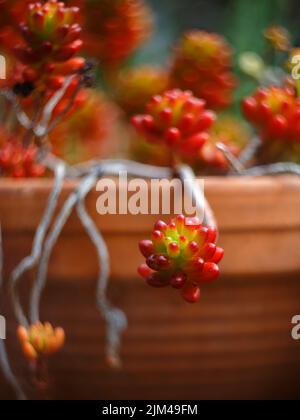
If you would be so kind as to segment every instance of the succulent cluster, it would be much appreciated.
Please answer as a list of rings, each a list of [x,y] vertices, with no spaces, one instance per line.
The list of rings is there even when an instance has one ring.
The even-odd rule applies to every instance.
[[[83,12],[84,20],[84,31],[83,38],[85,46],[85,50],[90,56],[98,58],[103,66],[107,68],[117,67],[133,53],[148,37],[151,32],[152,26],[152,16],[150,11],[143,0],[76,0]]]
[[[149,102],[151,98],[155,95],[161,94],[168,89],[169,79],[166,71],[157,67],[147,65],[124,71],[120,74],[116,88],[116,98],[118,103],[126,113],[128,115],[132,115],[144,112],[145,105]]]
[[[35,361],[41,357],[47,357],[59,351],[63,346],[65,342],[65,331],[61,328],[53,328],[50,323],[41,324],[43,323],[32,324],[27,330],[24,326],[19,326],[17,333],[21,346],[23,352],[26,358],[31,361]]]
[[[164,93],[163,95],[154,96],[146,107],[148,114],[133,117],[132,122],[138,132],[146,138],[149,142],[159,143],[163,142],[169,146],[171,150],[184,157],[188,157],[192,156],[200,150],[208,138],[207,130],[211,127],[215,119],[215,114],[205,108],[205,101],[194,97],[191,92],[175,89]]]
[[[219,116],[209,131],[209,139],[199,151],[198,159],[199,169],[205,169],[207,173],[211,170],[217,170],[222,173],[227,172],[229,168],[229,164],[223,152],[222,152],[217,148],[217,144],[220,143],[224,144],[233,155],[237,157],[250,140],[251,136],[251,133],[246,124],[243,123],[239,118],[229,115],[224,114]]]
[[[297,96],[295,87],[291,85],[287,87],[277,87],[273,86],[266,88],[259,88],[254,94],[243,101],[242,106],[245,117],[252,123],[257,130],[263,143],[258,157],[261,162],[292,161],[298,162],[300,159],[300,100]]]
[[[276,25],[274,25],[267,28],[264,34],[267,40],[274,49],[282,52],[286,52],[290,50],[291,48],[291,37],[288,31],[283,27]]]
[[[197,302],[200,298],[200,286],[210,283],[218,278],[219,274],[219,269],[218,264],[223,257],[224,253],[223,249],[216,246],[217,233],[215,227],[204,227],[197,218],[187,218],[180,214],[168,224],[162,221],[158,221],[155,225],[151,240],[142,240],[139,244],[140,251],[146,259],[146,264],[142,264],[138,270],[139,274],[143,277],[150,286],[157,287],[163,287],[170,286],[176,289],[180,289],[183,297],[186,301],[192,303]]]
[[[236,81],[232,73],[232,52],[230,46],[220,35],[203,31],[195,30],[185,34],[176,48],[171,71],[171,82],[174,87],[191,90],[194,95],[205,100],[210,108],[218,110],[223,109],[230,105],[232,101],[232,94]]]
[[[72,164],[102,156],[105,148],[111,147],[112,140],[108,143],[104,141],[107,137],[112,138],[111,133],[117,113],[113,105],[102,95],[96,92],[92,92],[83,88],[77,96],[73,106],[70,111],[61,122],[49,135],[49,141],[55,154],[64,158],[67,162]],[[56,112],[61,113],[62,103]]]
[[[270,142],[279,141],[283,143],[288,147],[300,141],[300,99],[297,97],[295,89],[288,87],[276,87],[272,86],[267,88],[259,88],[254,94],[243,101],[242,106],[245,117],[257,128],[262,139],[266,142]]]
[[[16,178],[35,177],[40,177],[44,175],[45,171],[44,167],[36,162],[38,153],[38,149],[35,145],[31,145],[27,148],[23,147],[21,143],[14,139],[10,138],[0,146],[0,172],[1,176]]]
[[[85,64],[85,60],[79,57],[75,57],[82,46],[81,33],[81,28],[78,22],[79,9],[76,7],[66,7],[64,3],[56,0],[50,0],[44,3],[37,2],[29,4],[24,19],[20,25],[23,42],[15,47],[15,54],[19,61],[24,64],[23,77],[25,83],[37,84],[40,90],[51,89],[55,90],[60,87],[63,83],[65,76],[76,73],[82,69]]]

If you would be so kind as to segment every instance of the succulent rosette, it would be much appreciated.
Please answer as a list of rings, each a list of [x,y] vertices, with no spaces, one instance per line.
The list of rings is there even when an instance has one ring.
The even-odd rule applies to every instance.
[[[299,160],[300,132],[300,100],[297,96],[296,90],[292,86],[284,87],[278,87],[272,86],[267,88],[260,88],[251,96],[246,98],[242,103],[242,107],[245,117],[254,125],[263,141],[263,150],[265,151],[267,160],[276,160],[280,159],[295,160]]]
[[[199,165],[199,169],[205,169],[207,172],[216,170],[222,173],[227,172],[230,168],[228,161],[224,155],[224,153],[217,148],[217,144],[220,143],[224,144],[235,157],[238,157],[241,152],[250,140],[251,136],[251,132],[246,123],[245,123],[238,118],[228,114],[223,115],[219,115],[218,118],[209,131],[209,138],[199,152],[197,166]]]
[[[43,323],[38,323],[31,325],[28,329],[19,325],[17,333],[21,346],[23,352],[26,358],[31,361],[35,361],[42,357],[48,357],[53,354],[58,352],[63,346],[65,342],[65,331],[61,328],[55,328],[49,323],[41,324]]]
[[[49,142],[51,143],[53,152],[67,161],[72,164],[102,156],[106,153],[106,148],[110,148],[112,141],[112,128],[118,115],[117,111],[104,95],[88,89],[82,89],[74,101],[73,107],[57,127],[49,134]],[[56,111],[59,114],[66,104],[61,103]],[[110,142],[105,141],[110,137]]]
[[[139,244],[140,251],[146,259],[146,264],[142,264],[138,270],[139,274],[143,277],[150,286],[157,287],[165,287],[170,286],[181,291],[182,296],[187,302],[194,303],[200,299],[200,286],[211,283],[219,277],[219,269],[218,264],[224,256],[224,250],[216,245],[217,233],[215,227],[204,227],[197,218],[190,218],[180,215],[175,218],[168,224],[162,221],[158,221],[155,226],[150,240],[142,240]]]
[[[31,145],[26,148],[24,147],[18,137],[15,137],[8,134],[2,129],[0,132],[0,175],[6,177],[18,178],[37,177],[42,177],[45,173],[45,168],[37,162],[38,153],[38,149],[35,145]]]
[[[116,87],[116,99],[118,103],[128,116],[144,112],[145,105],[151,100],[151,98],[155,95],[161,94],[168,89],[169,79],[167,72],[160,68],[148,65],[147,65],[123,71],[120,73]]]
[[[79,5],[83,12],[84,20],[83,24],[84,28],[83,38],[85,51],[92,57],[98,58],[102,66],[106,68],[114,68],[119,66],[138,48],[145,42],[151,33],[152,29],[152,14],[146,3],[142,0],[78,0],[74,2]]]
[[[195,96],[205,99],[209,108],[219,110],[228,107],[232,102],[232,97],[233,91],[236,85],[236,80],[232,72],[232,52],[231,48],[224,38],[218,34],[197,30],[193,30],[185,34],[179,42],[175,50],[173,62],[171,70],[171,85],[177,88],[191,90]]]
[[[211,127],[215,119],[215,114],[211,111],[206,109],[204,101],[193,96],[191,92],[175,89],[160,95],[154,96],[146,107],[148,114],[133,117],[132,122],[138,132],[146,139],[151,142],[160,144],[162,142],[170,147],[170,149],[181,156],[190,158],[201,149],[208,138],[207,130]]]
[[[288,30],[285,28],[281,26],[276,25],[272,25],[265,30],[264,35],[267,40],[274,49],[282,52],[286,52],[290,50],[291,48],[291,36]]]
[[[79,9],[76,7],[66,7],[64,3],[54,0],[50,0],[44,3],[38,2],[32,2],[28,7],[24,19],[20,25],[20,29],[23,41],[15,47],[15,54],[18,59],[25,67],[23,71],[23,76],[24,82],[30,82],[35,84],[43,91],[47,89],[51,89],[55,90],[62,86],[65,76],[76,73],[82,69],[85,64],[85,60],[80,57],[75,57],[82,47],[81,32],[81,28],[78,22]]]

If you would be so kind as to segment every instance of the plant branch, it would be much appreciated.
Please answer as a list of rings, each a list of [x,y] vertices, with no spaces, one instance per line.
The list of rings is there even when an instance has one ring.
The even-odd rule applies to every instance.
[[[102,235],[98,230],[94,222],[87,212],[83,198],[80,198],[77,204],[77,213],[82,223],[96,248],[99,262],[99,272],[97,290],[97,303],[100,311],[105,319],[106,325],[106,351],[107,359],[113,367],[119,367],[120,365],[119,349],[120,343],[120,334],[127,326],[127,320],[124,312],[117,308],[113,307],[107,298],[107,290],[110,273],[109,263],[110,259],[107,247]]]
[[[37,323],[40,319],[40,301],[42,292],[45,286],[49,262],[52,250],[58,239],[64,226],[68,219],[74,207],[80,198],[84,198],[95,184],[97,177],[97,175],[93,172],[82,180],[80,184],[73,193],[72,192],[58,215],[52,228],[45,242],[43,252],[40,261],[36,280],[33,286],[30,301],[30,323]]]
[[[179,165],[176,169],[175,173],[184,184],[184,187],[188,189],[189,194],[193,197],[194,201],[196,204],[196,208],[203,214],[204,218],[204,224],[208,226],[213,226],[217,228],[217,222],[213,212],[210,205],[206,199],[200,191],[196,181],[196,177],[194,173],[190,167],[186,165]]]
[[[3,89],[1,90],[0,91],[0,95],[2,96],[11,103],[15,111],[15,112],[17,119],[21,126],[28,130],[32,129],[31,128],[31,121],[29,117],[27,115],[22,109],[17,97],[11,90],[7,89]]]
[[[51,130],[49,125],[55,108],[63,97],[73,80],[74,80],[75,76],[70,76],[65,79],[62,87],[53,95],[45,106],[43,113],[42,118],[39,124],[35,129],[35,135],[40,138],[46,136]]]
[[[17,378],[13,372],[9,361],[7,352],[4,339],[0,339],[0,365],[2,369],[3,374],[7,381],[14,390],[18,400],[27,400],[24,392]],[[3,242],[1,224],[0,225],[0,293],[1,293],[3,285]]]
[[[255,157],[259,147],[261,146],[261,140],[259,137],[255,136],[256,137],[253,137],[245,148],[241,153],[239,157],[239,162],[244,165],[245,165],[249,162]]]
[[[65,164],[59,163],[55,168],[55,182],[53,190],[49,198],[47,206],[41,222],[36,232],[31,253],[28,257],[24,258],[18,266],[14,270],[12,273],[10,282],[11,286],[13,305],[16,317],[20,325],[28,326],[29,323],[25,315],[20,302],[16,287],[23,275],[37,264],[41,255],[43,243],[57,205],[58,198],[62,188],[62,184],[65,176]]]

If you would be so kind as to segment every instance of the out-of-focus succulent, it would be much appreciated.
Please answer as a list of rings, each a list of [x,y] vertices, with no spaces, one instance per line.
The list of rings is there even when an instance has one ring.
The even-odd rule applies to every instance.
[[[21,22],[20,26],[23,42],[15,47],[15,52],[16,56],[25,67],[23,71],[23,78],[25,83],[30,82],[36,84],[39,89],[43,91],[47,89],[57,90],[63,84],[65,76],[76,73],[84,67],[85,61],[82,57],[74,57],[82,47],[81,32],[81,28],[78,22],[79,9],[76,7],[66,7],[64,3],[54,0],[50,0],[44,3],[36,2],[29,5],[23,21]]]
[[[102,157],[106,148],[110,147],[107,140],[111,140],[112,126],[113,126],[118,114],[114,106],[106,99],[104,95],[90,90],[83,90],[77,95],[72,108],[62,121],[49,135],[49,141],[53,148],[53,152],[57,155],[62,157],[68,162],[72,164],[81,161]],[[56,111],[59,114],[65,105],[62,103]]]
[[[274,25],[267,28],[264,33],[265,37],[274,49],[282,52],[286,52],[290,50],[291,48],[291,38],[290,34],[287,29],[281,26],[275,25]]]
[[[211,127],[215,119],[214,113],[206,109],[204,101],[193,96],[191,92],[176,89],[174,90],[165,92],[164,94],[153,97],[146,107],[148,113],[145,115],[138,115],[132,118],[133,124],[139,133],[145,137],[148,141],[156,143],[163,143],[169,146],[173,152],[183,157],[190,157],[199,151],[208,138],[207,130]]]
[[[222,36],[214,33],[209,33],[204,31],[194,30],[185,34],[179,42],[175,50],[173,62],[171,70],[171,83],[173,87],[183,89],[188,89],[192,91],[195,96],[205,99],[208,107],[219,110],[227,107],[231,104],[233,90],[236,85],[236,80],[232,73],[232,49]]]
[[[143,0],[75,0],[82,10],[84,18],[84,29],[83,38],[86,52],[92,57],[99,59],[101,66],[106,68],[117,67],[145,42],[151,33],[152,27],[152,15],[150,10]]]
[[[203,169],[208,172],[216,170],[222,172],[227,172],[229,168],[229,164],[223,153],[217,148],[217,143],[223,143],[233,155],[237,157],[250,140],[251,136],[250,130],[245,123],[238,118],[228,114],[229,115],[224,114],[219,116],[209,131],[209,139],[199,151],[198,161],[199,169],[203,171]]]
[[[45,172],[45,168],[37,162],[38,150],[37,146],[31,145],[27,148],[24,148],[21,142],[18,138],[8,135],[4,130],[0,130],[0,175],[6,177],[20,178],[33,177],[39,177],[43,176]]]
[[[50,323],[38,323],[30,326],[28,329],[19,325],[17,333],[21,346],[23,352],[26,358],[31,361],[35,361],[41,357],[47,357],[59,351],[63,346],[65,342],[65,331],[61,328],[56,328],[54,329]]]
[[[245,117],[255,126],[263,142],[264,160],[269,160],[273,161],[285,159],[290,160],[299,160],[299,156],[298,152],[300,141],[300,100],[297,96],[296,89],[290,86],[288,87],[277,87],[259,88],[254,94],[243,101],[242,106]]]
[[[116,88],[116,99],[118,103],[127,115],[131,115],[143,113],[146,105],[154,95],[160,94],[167,90],[169,82],[169,78],[166,71],[157,67],[147,65],[121,72],[119,76]]]

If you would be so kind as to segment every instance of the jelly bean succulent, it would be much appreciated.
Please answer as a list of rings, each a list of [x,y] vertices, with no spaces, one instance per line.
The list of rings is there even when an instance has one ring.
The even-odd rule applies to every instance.
[[[18,178],[37,177],[43,176],[45,172],[45,168],[41,165],[37,163],[38,148],[33,144],[25,148],[19,140],[19,139],[8,135],[4,130],[0,130],[0,175],[6,177]]]
[[[62,2],[54,0],[50,0],[44,3],[38,2],[34,2],[29,5],[23,21],[21,22],[20,27],[23,42],[15,47],[15,53],[20,62],[25,65],[23,73],[24,82],[36,83],[41,90],[48,88],[55,90],[62,86],[65,76],[76,73],[85,66],[85,61],[82,57],[74,57],[82,47],[81,32],[81,28],[78,22],[79,9],[76,7],[68,7]]]
[[[148,37],[152,29],[152,15],[144,0],[75,0],[75,3],[79,5],[83,12],[84,20],[84,31],[83,38],[85,46],[85,50],[90,56],[95,57],[101,62],[101,66],[106,68],[114,68],[120,66]]]
[[[220,173],[225,173],[229,171],[230,166],[228,161],[222,152],[217,147],[218,143],[224,144],[233,156],[238,157],[243,149],[244,149],[250,140],[251,136],[251,132],[246,123],[244,123],[241,119],[228,114],[229,115],[223,114],[225,115],[220,115],[209,131],[209,138],[199,152],[197,164],[197,169],[203,172],[203,170],[207,173],[217,170]]]
[[[290,34],[287,30],[286,28],[276,25],[272,25],[265,30],[264,35],[267,40],[272,47],[276,50],[283,52],[288,52],[291,48],[291,38]]]
[[[148,114],[134,116],[132,122],[138,132],[149,141],[160,144],[162,142],[170,147],[171,150],[180,156],[185,157],[190,157],[199,151],[207,140],[208,136],[207,131],[211,126],[215,119],[215,114],[211,111],[206,109],[204,101],[193,96],[190,91],[183,91],[175,89],[153,97],[146,107]]]
[[[255,126],[263,142],[263,145],[267,151],[269,160],[279,160],[286,159],[290,160],[299,159],[299,154],[295,156],[295,151],[299,150],[300,142],[300,100],[297,96],[296,89],[291,86],[287,87],[280,87],[273,86],[265,88],[259,88],[254,94],[243,101],[242,106],[245,117]]]
[[[187,302],[192,303],[199,301],[201,293],[200,286],[211,283],[219,277],[219,269],[218,264],[224,256],[224,250],[216,245],[217,232],[215,227],[204,227],[197,218],[187,218],[183,215],[179,215],[168,224],[162,221],[158,221],[155,226],[150,240],[142,240],[139,244],[140,251],[146,259],[146,264],[142,264],[138,270],[139,273],[151,287],[165,287],[169,286],[180,290],[182,296]]]
[[[41,324],[43,323],[38,323],[30,326],[28,329],[22,326],[19,326],[17,333],[21,346],[23,352],[26,358],[31,361],[35,361],[42,357],[47,357],[58,352],[63,346],[65,342],[65,331],[61,328],[55,328],[49,323]]]
[[[163,69],[153,66],[147,65],[124,71],[120,73],[116,87],[116,99],[118,103],[128,116],[143,112],[146,104],[149,102],[154,95],[161,94],[168,89],[169,82],[168,73]]]
[[[226,108],[231,104],[233,90],[236,85],[236,81],[232,72],[232,52],[231,48],[224,38],[218,34],[205,32],[205,31],[194,30],[186,33],[179,42],[175,50],[173,62],[171,70],[171,82],[174,87],[191,90],[195,96],[205,99],[210,108],[218,110]]]

